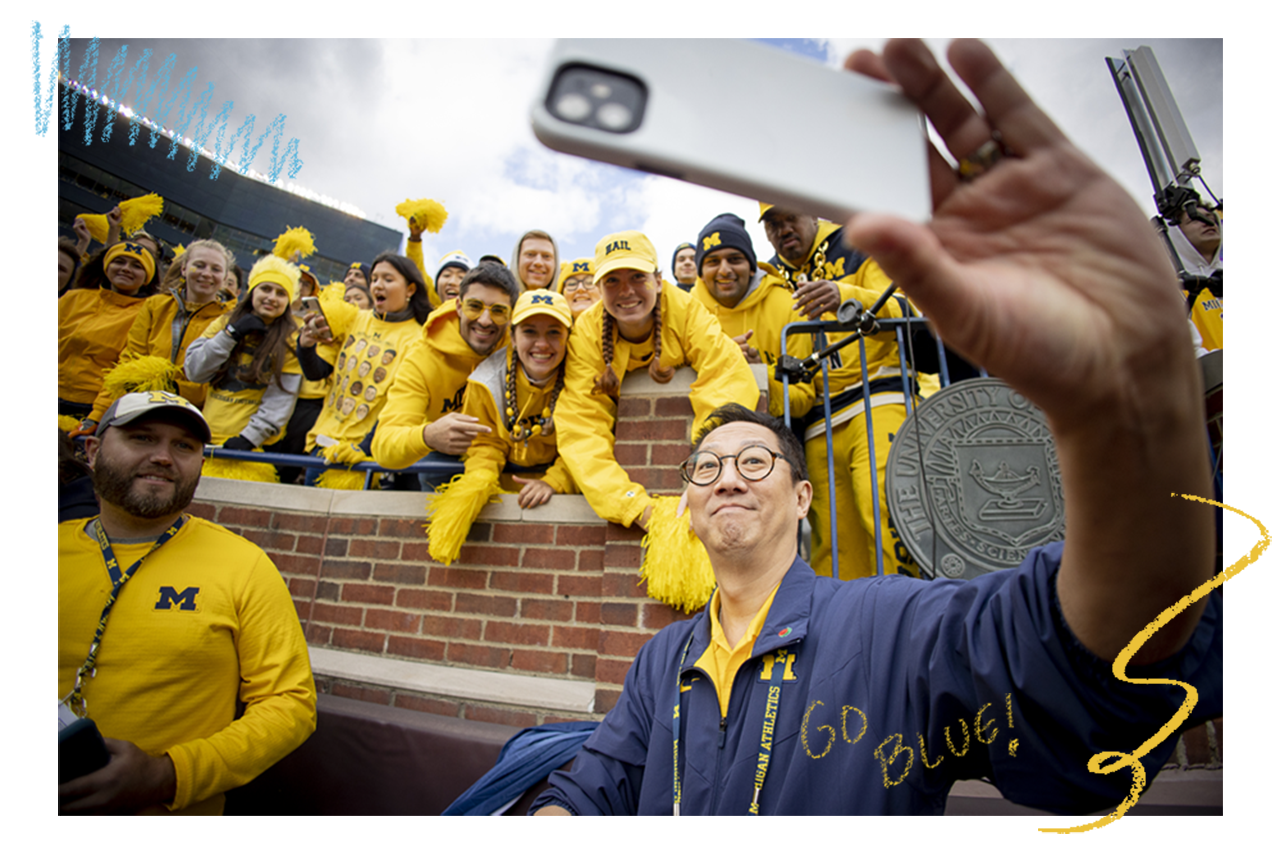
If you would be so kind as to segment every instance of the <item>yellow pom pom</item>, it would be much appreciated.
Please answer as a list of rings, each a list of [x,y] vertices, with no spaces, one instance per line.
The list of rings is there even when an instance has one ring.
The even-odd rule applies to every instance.
[[[204,460],[202,471],[202,476],[207,477],[269,483],[279,483],[279,478],[275,468],[272,464],[210,457]]]
[[[272,254],[286,260],[292,261],[295,252],[300,252],[303,258],[315,252],[315,247],[312,234],[306,229],[302,227],[292,227],[277,237]]]
[[[316,485],[322,488],[348,490],[364,490],[365,472],[348,470],[339,468],[332,468],[324,471],[317,479]],[[376,473],[371,484],[371,488],[376,486],[378,479]]]
[[[675,512],[680,498],[673,496],[656,496],[646,535],[641,542],[645,550],[640,571],[641,578],[647,581],[648,596],[689,613],[704,606],[712,594],[716,582],[706,549],[690,528],[687,515],[676,519]]]
[[[349,332],[357,320],[361,309],[354,305],[345,301],[345,286],[338,282],[337,286],[328,286],[321,288],[318,298],[334,340],[340,343],[344,342]]]
[[[487,503],[500,500],[499,472],[495,470],[485,469],[470,471],[455,477],[427,497],[427,530],[429,538],[429,552],[432,558],[447,565],[457,559],[462,545],[475,519]]]
[[[151,193],[143,196],[121,202],[119,206],[122,214],[121,227],[122,234],[130,236],[142,229],[146,222],[162,212],[164,201],[158,194]]]
[[[156,356],[144,356],[120,363],[104,376],[103,387],[114,400],[128,393],[143,391],[177,391],[176,381],[181,374],[180,368],[164,357]]]
[[[439,232],[447,220],[448,214],[443,205],[435,200],[423,198],[416,200],[407,199],[396,207],[396,213],[407,219],[412,218],[426,230],[434,234]]]
[[[80,420],[70,415],[58,415],[58,422],[59,430],[64,433],[69,433],[80,426]]]
[[[89,231],[91,238],[99,243],[105,244],[109,233],[109,224],[105,215],[99,214],[80,214],[76,218],[84,221]]]

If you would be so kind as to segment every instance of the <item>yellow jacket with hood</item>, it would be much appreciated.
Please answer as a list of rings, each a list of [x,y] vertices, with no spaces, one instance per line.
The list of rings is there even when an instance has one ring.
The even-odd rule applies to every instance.
[[[808,320],[793,307],[793,295],[789,285],[770,264],[760,262],[748,291],[733,308],[727,307],[715,299],[700,276],[690,292],[718,321],[726,334],[735,338],[752,330],[748,345],[758,349],[762,359],[769,367],[769,413],[780,418],[783,413],[783,383],[774,377],[774,368],[781,350],[781,331],[786,324]],[[794,418],[805,414],[812,408],[814,397],[813,383],[793,383],[789,388],[791,413]],[[788,336],[788,353],[798,358],[805,358],[812,353],[812,337],[809,332]]]
[[[234,306],[234,302],[215,300],[188,311],[180,288],[174,288],[170,293],[153,295],[144,301],[130,328],[126,345],[120,354],[117,365],[145,356],[159,356],[167,359],[182,370],[177,379],[177,393],[199,407],[204,404],[208,384],[193,382],[187,379],[183,366],[187,347],[205,332],[211,323]],[[112,402],[111,395],[101,390],[89,418],[98,422]],[[178,341],[174,340],[174,332],[179,332]]]
[[[372,454],[379,465],[393,470],[413,465],[432,450],[423,440],[423,427],[445,414],[461,410],[467,379],[485,357],[472,349],[460,333],[456,300],[451,300],[430,314],[421,330],[419,338],[405,355],[380,416],[372,447]],[[505,346],[508,337],[505,332],[495,347]]]
[[[524,240],[530,236],[532,232],[525,232],[516,242],[511,260],[509,269],[520,288],[521,292],[532,289],[533,286],[525,282],[522,278],[519,271],[519,262],[520,250]],[[553,258],[551,263],[549,283],[544,287],[555,290],[560,272],[560,262],[557,245],[554,239],[537,234],[540,239],[548,239],[553,248]]]
[[[604,304],[602,300],[583,313],[575,322],[568,345],[565,386],[554,415],[560,453],[591,507],[603,519],[627,526],[640,517],[651,502],[643,486],[632,481],[614,457],[614,429],[617,413],[617,400],[605,394],[592,394],[596,378],[603,372],[602,327]],[[688,391],[694,414],[691,434],[696,434],[714,408],[734,401],[754,410],[759,400],[759,390],[752,371],[738,345],[722,331],[718,322],[701,304],[679,288],[664,282],[659,295],[662,308],[662,366],[667,367],[691,366],[698,375]],[[620,382],[628,372],[647,366],[653,355],[652,338],[637,345],[619,336],[615,327],[613,368]]]
[[[492,432],[478,434],[465,455],[466,472],[485,469],[501,472],[508,462],[521,467],[548,466],[547,471],[538,477],[560,494],[579,492],[563,458],[558,455],[557,438],[553,424],[524,440],[513,439],[501,415],[504,406],[504,393],[508,380],[509,346],[498,349],[478,366],[467,381],[462,411],[490,427]],[[517,370],[515,423],[527,429],[538,423],[550,402],[555,383],[554,377],[543,387],[533,386],[521,370]]]

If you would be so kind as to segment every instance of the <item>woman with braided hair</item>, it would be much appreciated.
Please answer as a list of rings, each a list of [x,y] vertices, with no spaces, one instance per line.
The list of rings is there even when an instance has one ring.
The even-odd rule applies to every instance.
[[[553,494],[579,492],[563,457],[558,455],[554,416],[565,382],[565,355],[573,319],[569,303],[561,294],[542,288],[521,293],[513,312],[511,343],[495,351],[475,368],[466,383],[462,412],[489,429],[476,435],[465,454],[465,472],[429,496],[429,552],[434,559],[449,564],[456,558],[470,527],[491,496],[502,490],[518,492],[517,503],[524,509],[546,504]]]
[[[569,341],[564,392],[554,415],[561,456],[595,512],[603,519],[625,525],[635,523],[647,530],[654,503],[641,484],[633,482],[614,457],[614,431],[621,380],[627,373],[644,367],[657,383],[669,382],[676,368],[687,364],[699,375],[688,391],[694,414],[694,433],[716,407],[734,401],[754,410],[759,398],[758,384],[738,345],[721,330],[718,322],[703,306],[677,287],[664,287],[655,249],[647,237],[636,230],[607,235],[595,246],[594,279],[601,292],[601,300],[578,317]]]

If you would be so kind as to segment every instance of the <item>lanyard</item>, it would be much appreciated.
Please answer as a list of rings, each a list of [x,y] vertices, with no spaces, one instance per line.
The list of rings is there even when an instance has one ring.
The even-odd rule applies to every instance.
[[[759,797],[762,790],[770,762],[782,681],[786,668],[776,652],[764,710],[753,797],[747,812],[752,815],[759,815]],[[693,637],[692,633],[685,645],[677,672],[677,696],[673,711],[673,815],[679,816],[682,797],[680,778],[680,752],[679,748],[682,719],[686,716],[684,693],[688,690],[681,677]],[[760,664],[760,672],[763,676],[764,665],[763,659]]]
[[[83,718],[87,713],[87,704],[82,695],[85,680],[96,675],[96,658],[109,615],[123,586],[136,572],[145,560],[178,532],[188,518],[183,514],[155,541],[147,552],[133,564],[122,572],[115,558],[112,547],[98,517],[92,523],[94,534],[98,542],[107,571],[113,586],[99,620],[86,660],[77,672],[72,690],[64,700],[76,715]]]

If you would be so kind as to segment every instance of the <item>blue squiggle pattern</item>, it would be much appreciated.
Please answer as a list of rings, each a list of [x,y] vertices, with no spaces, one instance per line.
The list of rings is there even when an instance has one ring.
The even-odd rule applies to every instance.
[[[274,184],[287,164],[289,179],[295,178],[303,165],[298,153],[300,140],[291,137],[281,156],[280,147],[286,115],[280,113],[251,145],[255,118],[251,113],[234,133],[227,148],[222,145],[233,102],[226,101],[212,122],[206,122],[215,87],[211,82],[192,104],[191,95],[199,67],[192,66],[174,89],[169,85],[177,54],[170,54],[148,86],[151,49],[145,49],[121,86],[120,78],[127,64],[128,45],[123,45],[112,59],[105,76],[102,92],[97,98],[86,97],[84,121],[84,145],[92,144],[103,97],[110,103],[100,140],[108,143],[121,104],[132,90],[137,107],[130,117],[129,146],[133,146],[153,98],[157,101],[157,119],[151,125],[148,146],[154,148],[176,104],[177,110],[176,125],[165,131],[171,138],[167,159],[175,159],[179,143],[198,114],[192,138],[192,150],[186,165],[188,171],[193,171],[201,149],[217,127],[209,179],[216,180],[243,137],[242,152],[237,169],[247,173],[267,136],[272,136],[271,156],[267,177]],[[50,66],[47,87],[42,89],[40,75],[40,22],[32,21],[32,55],[35,128],[38,136],[46,134],[60,75],[70,80],[70,26],[63,26]],[[99,41],[95,36],[89,43],[79,69],[79,82],[90,91],[96,89]],[[63,130],[71,130],[80,89],[68,85],[61,103]]]

